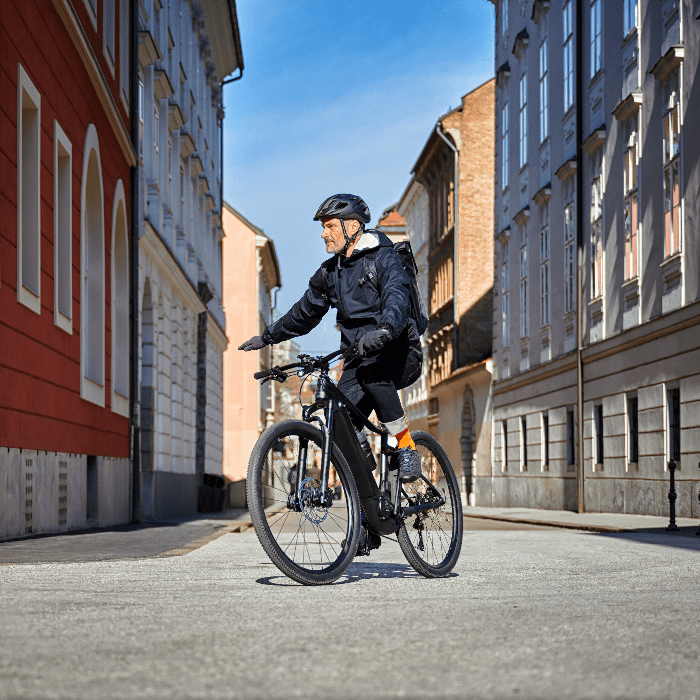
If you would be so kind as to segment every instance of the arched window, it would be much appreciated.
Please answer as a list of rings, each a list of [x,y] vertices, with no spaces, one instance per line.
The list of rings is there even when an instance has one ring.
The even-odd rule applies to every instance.
[[[104,200],[99,145],[96,127],[91,123],[87,130],[83,155],[83,167],[81,189],[81,356],[81,397],[104,408],[105,402],[105,302]]]
[[[116,184],[112,219],[112,254],[111,277],[111,334],[112,342],[111,355],[112,389],[112,410],[128,418],[129,412],[129,261],[125,196],[123,181],[119,179]]]

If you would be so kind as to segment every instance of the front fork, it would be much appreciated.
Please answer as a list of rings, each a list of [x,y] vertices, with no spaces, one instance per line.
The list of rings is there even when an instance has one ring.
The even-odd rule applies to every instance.
[[[332,507],[332,491],[328,486],[330,471],[332,444],[333,415],[335,408],[335,401],[331,399],[327,402],[325,414],[325,424],[318,420],[323,436],[323,446],[322,450],[320,484],[311,495],[312,504],[319,507]],[[293,500],[290,499],[289,507],[300,512],[303,503],[308,497],[308,487],[304,485],[308,454],[308,440],[300,439],[296,487]]]

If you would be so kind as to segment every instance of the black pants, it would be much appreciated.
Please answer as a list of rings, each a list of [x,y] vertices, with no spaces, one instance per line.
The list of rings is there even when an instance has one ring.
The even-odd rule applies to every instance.
[[[422,354],[419,341],[412,328],[406,330],[388,344],[376,355],[364,358],[354,357],[344,365],[338,387],[366,418],[374,410],[382,423],[389,423],[402,417],[404,413],[398,390],[409,386],[415,382],[421,374]],[[355,425],[358,429],[363,426]]]

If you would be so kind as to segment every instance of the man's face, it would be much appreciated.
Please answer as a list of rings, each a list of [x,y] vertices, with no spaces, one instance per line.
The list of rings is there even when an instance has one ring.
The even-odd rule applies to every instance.
[[[322,238],[325,242],[328,253],[336,254],[340,253],[345,245],[345,240],[340,220],[336,218],[328,218],[322,220]],[[345,220],[345,228],[348,236],[352,237],[359,227],[359,223],[355,220]]]

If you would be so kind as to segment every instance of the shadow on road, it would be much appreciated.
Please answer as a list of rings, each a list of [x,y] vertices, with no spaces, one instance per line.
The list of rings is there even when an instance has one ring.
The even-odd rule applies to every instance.
[[[596,536],[600,536],[610,538],[617,538],[646,544],[687,549],[691,550],[700,551],[700,536],[695,535],[699,529],[695,526],[680,528],[678,532],[670,532],[663,528],[652,528],[643,530],[612,533],[596,533]]]
[[[405,564],[383,563],[358,563],[354,562],[343,576],[332,585],[338,585],[356,583],[366,580],[389,579],[417,579],[424,578],[411,567]],[[283,586],[295,586],[299,585],[280,573],[279,575],[259,578],[255,582],[262,585]],[[443,578],[455,578],[459,575],[453,572]]]

